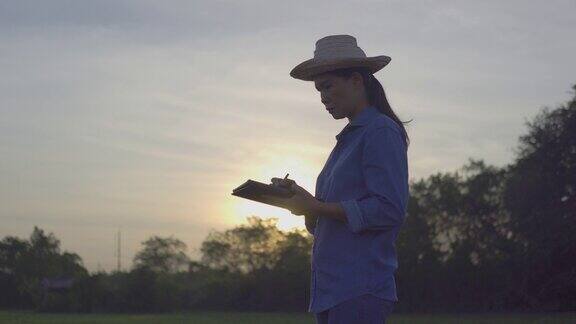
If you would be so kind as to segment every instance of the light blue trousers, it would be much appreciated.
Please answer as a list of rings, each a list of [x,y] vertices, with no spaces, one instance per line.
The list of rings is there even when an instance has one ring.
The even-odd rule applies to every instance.
[[[391,313],[396,302],[386,300],[372,295],[366,294],[343,302],[329,309],[315,314],[317,324],[348,324],[352,323],[357,324],[386,324],[386,319]]]

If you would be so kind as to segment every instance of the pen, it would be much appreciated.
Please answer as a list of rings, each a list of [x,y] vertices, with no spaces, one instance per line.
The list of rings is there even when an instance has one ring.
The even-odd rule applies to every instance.
[[[285,181],[288,177],[289,173],[287,173],[284,179]]]

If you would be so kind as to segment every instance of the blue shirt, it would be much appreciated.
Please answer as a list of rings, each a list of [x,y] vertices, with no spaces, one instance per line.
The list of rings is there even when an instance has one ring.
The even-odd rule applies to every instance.
[[[328,309],[343,301],[365,294],[370,294],[392,301],[398,301],[394,273],[398,266],[395,245],[395,241],[401,226],[404,222],[409,194],[408,179],[407,149],[400,126],[387,116],[379,112],[376,107],[368,106],[355,116],[336,137],[337,141],[317,179],[315,197],[323,202],[339,202],[345,211],[347,222],[330,217],[317,217],[316,223],[306,224],[307,229],[314,237],[311,264],[311,297],[308,311],[316,313]]]

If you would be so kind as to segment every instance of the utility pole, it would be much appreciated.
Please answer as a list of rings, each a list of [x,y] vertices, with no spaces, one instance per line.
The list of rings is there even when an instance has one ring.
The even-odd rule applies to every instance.
[[[121,270],[121,232],[119,228],[117,235],[117,271],[120,272]]]

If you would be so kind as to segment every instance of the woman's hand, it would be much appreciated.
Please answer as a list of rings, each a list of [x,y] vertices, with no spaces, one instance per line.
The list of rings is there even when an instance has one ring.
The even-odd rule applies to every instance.
[[[289,188],[295,193],[291,198],[279,198],[270,196],[266,196],[267,198],[276,202],[283,208],[290,210],[293,215],[311,215],[318,207],[319,201],[305,189],[297,185],[295,181],[290,179],[286,180],[281,178],[272,178],[272,184]]]

